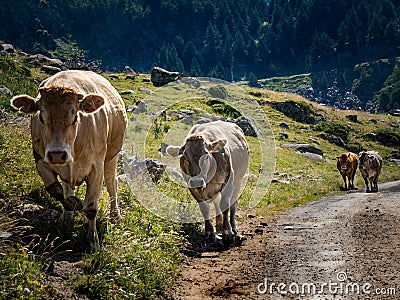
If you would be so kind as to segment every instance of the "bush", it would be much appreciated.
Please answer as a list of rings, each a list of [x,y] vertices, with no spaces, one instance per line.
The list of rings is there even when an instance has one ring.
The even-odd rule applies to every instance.
[[[348,140],[349,135],[350,131],[350,127],[345,124],[343,124],[332,122],[324,122],[320,124],[319,124],[314,128],[319,131],[323,131],[327,133],[332,134],[343,139],[343,140],[347,142]]]
[[[384,128],[374,131],[377,136],[377,140],[382,144],[386,146],[399,147],[400,145],[400,132],[393,129]]]

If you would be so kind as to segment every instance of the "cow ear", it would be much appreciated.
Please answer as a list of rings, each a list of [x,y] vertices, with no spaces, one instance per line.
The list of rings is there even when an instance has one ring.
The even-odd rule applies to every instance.
[[[208,147],[211,152],[215,152],[224,153],[224,148],[227,142],[227,140],[225,139],[220,139],[210,144],[208,144]]]
[[[180,147],[181,146],[173,146],[171,145],[166,148],[166,153],[171,156],[173,157],[177,157],[183,153],[184,146]]]
[[[35,99],[27,95],[19,95],[21,96],[16,96],[12,98],[11,103],[12,107],[13,107],[23,113],[28,114],[33,114],[37,112],[38,110],[38,106]]]
[[[101,95],[95,94],[88,94],[80,101],[79,102],[79,110],[80,110],[86,113],[92,113],[94,112],[102,106],[104,105],[104,99]]]

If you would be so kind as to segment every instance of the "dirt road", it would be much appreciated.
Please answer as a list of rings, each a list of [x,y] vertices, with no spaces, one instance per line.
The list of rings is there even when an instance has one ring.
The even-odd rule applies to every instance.
[[[199,299],[400,299],[400,181],[380,185],[380,191],[375,194],[366,194],[364,190],[320,199],[307,205],[294,208],[270,219],[257,217],[254,212],[240,212],[244,215],[240,218],[241,230],[247,238],[243,245],[226,251],[200,253],[194,258],[188,258],[182,267],[182,273],[177,280],[172,298],[177,300],[186,299],[194,300]]]

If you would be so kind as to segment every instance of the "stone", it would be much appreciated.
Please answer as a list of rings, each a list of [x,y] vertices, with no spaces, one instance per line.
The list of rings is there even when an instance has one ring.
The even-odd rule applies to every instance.
[[[174,81],[180,79],[181,75],[179,72],[172,72],[159,67],[154,66],[156,67],[153,67],[151,73],[151,77],[150,79],[154,86],[162,86]]]
[[[345,147],[345,143],[341,138],[334,135],[325,133],[322,133],[317,136],[327,141],[340,147]]]
[[[351,121],[357,123],[358,121],[358,116],[355,114],[349,114],[351,115],[346,115],[347,118]]]
[[[279,128],[280,127],[284,129],[288,129],[289,127],[289,126],[286,122],[282,122],[279,124]]]
[[[53,75],[61,71],[62,71],[62,69],[58,67],[48,65],[44,65],[41,67],[41,71],[46,72],[44,73]]]
[[[289,138],[288,134],[284,132],[280,132],[279,135],[281,139],[288,139]]]
[[[233,122],[241,128],[246,136],[250,136],[257,137],[257,133],[256,131],[257,127],[255,123],[250,117],[244,116],[240,116]]]
[[[282,147],[283,147],[297,151],[303,153],[313,153],[322,156],[323,154],[323,150],[315,146],[308,144],[283,144]]]

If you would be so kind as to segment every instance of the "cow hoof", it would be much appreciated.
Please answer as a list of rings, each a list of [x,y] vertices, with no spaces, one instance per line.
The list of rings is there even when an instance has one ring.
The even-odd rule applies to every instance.
[[[205,238],[206,242],[212,242],[210,243],[216,242],[216,238],[217,239],[214,233],[212,232],[206,232],[205,234]]]
[[[371,190],[367,189],[366,188],[366,193],[371,193]]]
[[[63,204],[65,211],[81,211],[83,208],[83,202],[78,198],[74,196],[70,196],[65,199]]]
[[[230,234],[229,235],[223,234],[222,237],[222,242],[225,247],[229,247],[233,245],[234,245],[234,235]]]

